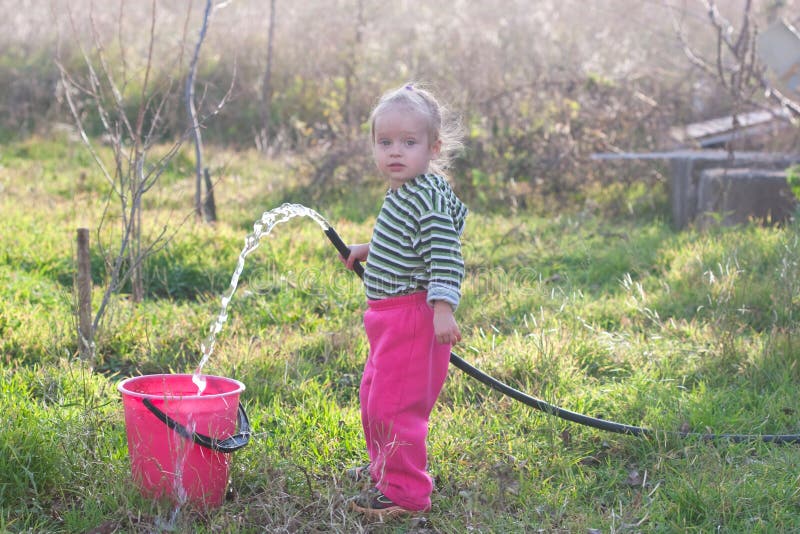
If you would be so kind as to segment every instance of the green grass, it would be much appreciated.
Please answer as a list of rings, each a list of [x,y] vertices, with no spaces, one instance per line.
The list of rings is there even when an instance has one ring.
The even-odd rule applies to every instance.
[[[216,191],[220,222],[211,227],[183,221],[192,208],[191,177],[180,178],[182,162],[148,201],[145,220],[172,223],[178,232],[170,245],[147,260],[147,301],[135,308],[121,294],[97,335],[98,362],[92,370],[77,358],[73,293],[75,229],[97,226],[103,184],[78,146],[64,140],[32,140],[0,150],[1,213],[0,256],[0,532],[160,531],[199,532],[587,532],[782,532],[800,530],[799,453],[796,446],[681,439],[677,432],[798,433],[798,348],[800,228],[745,227],[676,233],[650,206],[621,218],[582,213],[500,215],[474,205],[464,239],[468,276],[458,317],[465,338],[455,351],[474,365],[519,389],[570,410],[660,431],[646,438],[617,435],[563,421],[504,397],[453,368],[431,421],[430,462],[436,481],[433,510],[422,519],[376,526],[346,511],[345,500],[360,488],[342,478],[344,468],[364,461],[356,390],[367,348],[361,327],[363,297],[357,278],[346,271],[316,224],[299,218],[279,226],[250,257],[206,372],[239,379],[248,387],[242,397],[256,434],[249,445],[234,455],[229,498],[221,508],[204,513],[143,499],[130,481],[122,408],[115,384],[125,376],[162,372],[190,372],[199,361],[200,345],[217,313],[245,237],[262,212],[285,201],[303,202],[327,217],[346,241],[366,241],[381,197],[379,182],[311,204],[298,175],[286,164],[218,150],[209,155],[221,170]],[[104,265],[92,233],[95,305],[101,296]]]

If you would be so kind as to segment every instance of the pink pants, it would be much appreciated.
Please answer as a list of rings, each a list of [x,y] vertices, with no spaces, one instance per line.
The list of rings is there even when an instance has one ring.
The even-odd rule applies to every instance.
[[[427,449],[426,444],[429,416],[446,379],[451,345],[436,343],[433,327],[433,310],[426,302],[426,293],[422,292],[383,300],[370,301],[363,320],[370,347],[360,387],[360,396],[362,423],[371,465],[371,476],[378,489],[395,503],[409,510],[428,510],[431,504],[432,480],[427,473]]]

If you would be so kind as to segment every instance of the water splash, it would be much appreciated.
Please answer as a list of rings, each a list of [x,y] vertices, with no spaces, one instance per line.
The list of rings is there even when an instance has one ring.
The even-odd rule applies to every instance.
[[[183,509],[189,501],[188,494],[183,482],[184,467],[188,458],[188,454],[194,444],[190,441],[171,433],[167,433],[167,446],[172,455],[172,466],[174,466],[174,477],[172,483],[171,494],[175,499],[175,503],[166,521],[159,515],[154,521],[159,532],[178,532],[179,528],[178,522]],[[190,412],[185,426],[192,435],[196,430],[196,422]]]
[[[209,334],[201,344],[202,358],[191,379],[198,388],[198,395],[202,394],[206,386],[206,381],[202,374],[202,369],[209,359],[214,349],[217,335],[228,318],[227,309],[231,299],[236,290],[240,276],[243,270],[246,256],[257,248],[262,237],[268,235],[276,225],[282,223],[299,216],[306,216],[317,222],[325,232],[330,228],[330,224],[318,213],[312,209],[299,204],[285,203],[278,207],[263,213],[259,219],[254,223],[253,232],[247,235],[245,239],[245,244],[241,252],[228,289],[221,298],[221,309],[215,321],[211,326]]]

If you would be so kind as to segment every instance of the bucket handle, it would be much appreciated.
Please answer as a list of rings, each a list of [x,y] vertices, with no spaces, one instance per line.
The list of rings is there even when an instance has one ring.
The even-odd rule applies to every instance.
[[[218,452],[225,453],[232,453],[242,448],[248,444],[251,436],[251,430],[250,423],[244,408],[243,404],[239,401],[237,415],[237,425],[239,432],[223,440],[220,440],[194,432],[190,432],[187,428],[170,417],[151,402],[150,399],[144,398],[143,403],[148,410],[171,429],[178,433],[181,437],[188,439],[199,445]]]

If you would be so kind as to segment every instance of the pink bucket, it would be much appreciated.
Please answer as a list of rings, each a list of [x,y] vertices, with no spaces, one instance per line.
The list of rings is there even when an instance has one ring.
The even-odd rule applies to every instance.
[[[187,502],[200,507],[215,507],[223,503],[228,479],[230,454],[246,445],[250,437],[250,425],[238,396],[246,388],[241,382],[223,377],[203,375],[207,385],[201,395],[190,374],[159,374],[129,378],[118,384],[118,389],[122,395],[132,476],[144,496],[154,498],[166,497],[177,503]]]

